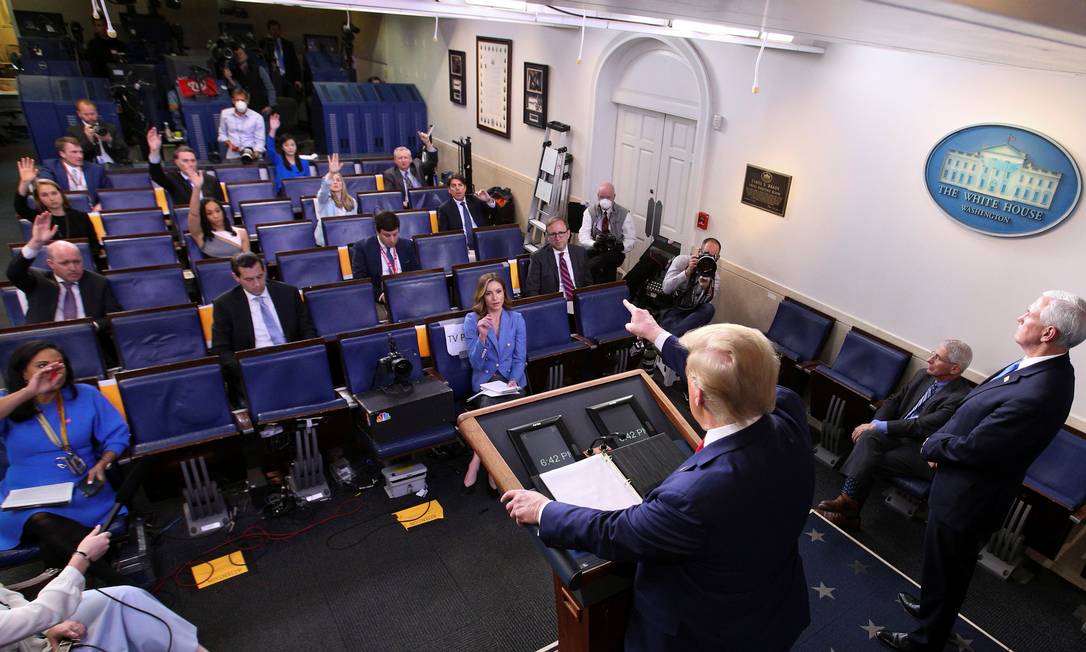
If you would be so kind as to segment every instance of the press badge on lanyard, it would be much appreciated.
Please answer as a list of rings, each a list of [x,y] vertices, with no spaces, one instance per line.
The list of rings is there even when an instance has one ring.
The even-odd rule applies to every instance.
[[[58,468],[66,468],[74,475],[78,477],[83,475],[86,470],[86,463],[72,448],[69,444],[63,399],[58,395],[57,400],[57,410],[61,433],[59,437],[40,410],[36,415],[37,419],[48,439],[55,445],[64,452],[64,456],[55,458]]]

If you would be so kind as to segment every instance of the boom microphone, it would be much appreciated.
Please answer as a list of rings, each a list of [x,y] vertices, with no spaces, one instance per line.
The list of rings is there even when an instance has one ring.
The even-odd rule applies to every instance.
[[[136,463],[126,477],[118,493],[114,504],[108,513],[103,523],[100,532],[108,531],[121,508],[124,504],[129,502],[136,491],[142,483],[146,470],[147,463],[145,459]]]

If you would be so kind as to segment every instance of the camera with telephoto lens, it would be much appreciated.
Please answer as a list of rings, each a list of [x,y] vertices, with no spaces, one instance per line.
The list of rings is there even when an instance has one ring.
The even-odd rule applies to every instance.
[[[243,164],[251,164],[256,160],[257,156],[253,148],[249,147],[245,147],[240,150],[240,159]]]
[[[393,382],[398,383],[407,383],[413,370],[413,365],[411,361],[398,351],[393,337],[389,334],[388,339],[388,354],[378,360],[378,370]]]
[[[601,253],[623,253],[623,243],[614,235],[610,233],[605,233],[598,236],[595,240],[593,245],[593,249]]]
[[[93,132],[98,136],[104,136],[108,134],[108,128],[104,125],[99,122],[95,122],[92,126]]]
[[[694,271],[694,277],[713,279],[715,276],[717,268],[717,261],[715,257],[706,253],[702,253],[698,255]]]

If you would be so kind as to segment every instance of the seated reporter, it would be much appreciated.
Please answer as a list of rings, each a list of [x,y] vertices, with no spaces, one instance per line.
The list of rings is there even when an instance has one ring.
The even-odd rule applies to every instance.
[[[420,266],[412,242],[399,237],[400,222],[398,216],[390,211],[384,211],[377,214],[374,219],[376,235],[358,241],[353,245],[352,270],[354,279],[371,278],[376,301],[386,303],[382,289],[382,280],[385,276],[419,270]]]
[[[39,213],[47,210],[56,229],[55,238],[62,239],[86,238],[94,259],[98,260],[104,257],[104,250],[97,233],[87,213],[71,207],[62,189],[56,182],[49,179],[39,179],[35,182],[38,172],[33,158],[23,157],[17,162],[19,181],[14,199],[14,208],[18,217],[33,222]],[[31,208],[29,202],[31,183],[36,208]]]
[[[462,231],[465,235],[469,249],[475,250],[474,228],[493,226],[496,203],[485,190],[480,190],[473,195],[468,195],[466,178],[458,174],[453,174],[448,181],[447,186],[450,198],[438,207],[438,231]]]
[[[588,250],[590,272],[593,283],[602,283],[616,280],[616,270],[624,261],[626,255],[637,245],[633,219],[628,210],[615,202],[616,193],[613,184],[609,182],[602,182],[598,188],[596,201],[587,206],[583,214],[581,227],[578,233],[578,243]]]
[[[658,343],[667,363],[687,376],[691,415],[707,432],[696,452],[639,504],[623,510],[603,511],[551,501],[535,491],[513,490],[501,496],[511,517],[521,525],[539,524],[539,536],[546,545],[589,551],[604,559],[636,563],[633,604],[625,634],[625,650],[754,650],[769,652],[789,650],[809,622],[808,589],[797,541],[806,522],[814,484],[813,461],[804,403],[793,391],[775,386],[780,363],[770,342],[757,330],[732,324],[714,324],[687,333],[681,341],[658,326],[649,313],[626,302],[632,316],[627,331]]]
[[[215,258],[228,258],[240,253],[250,251],[250,241],[246,229],[235,227],[227,217],[221,202],[210,197],[201,199],[204,182],[204,173],[196,172],[191,178],[192,191],[187,219],[189,232],[199,249],[207,256]]]
[[[5,379],[8,390],[0,399],[0,437],[7,452],[10,465],[0,485],[0,501],[13,490],[65,482],[81,485],[98,484],[96,493],[74,488],[69,504],[0,511],[0,549],[11,549],[22,543],[38,544],[46,567],[63,567],[80,541],[94,525],[102,523],[115,501],[115,494],[106,479],[105,472],[128,447],[129,433],[126,423],[113,405],[93,386],[74,383],[69,358],[57,345],[43,341],[31,341],[19,346],[12,354],[7,367]],[[101,585],[125,583],[124,579],[102,560],[90,564],[89,576]]]
[[[223,109],[220,114],[218,141],[227,147],[226,157],[227,161],[242,159],[246,153],[251,153],[253,160],[263,156],[266,143],[266,131],[263,117],[256,111],[249,109],[248,103],[249,95],[245,90],[239,88],[232,91],[231,96],[233,106]]]
[[[42,589],[35,600],[29,602],[20,594],[0,586],[0,602],[8,608],[0,613],[0,650],[43,652],[54,649],[63,640],[79,641],[76,646],[109,650],[175,649],[181,651],[207,652],[198,642],[196,627],[167,608],[144,590],[129,586],[118,586],[84,592],[85,576],[90,566],[107,553],[110,543],[110,532],[100,532],[96,527],[80,541],[61,572]],[[46,638],[37,638],[41,632]]]
[[[277,133],[281,124],[279,113],[273,113],[269,119],[269,128],[266,145],[266,155],[268,160],[274,167],[275,193],[281,196],[284,178],[310,177],[310,162],[300,158],[296,139],[289,133],[280,134],[277,139]]]
[[[525,387],[527,383],[525,372],[527,359],[526,326],[523,317],[511,308],[510,297],[501,277],[493,272],[480,276],[474,295],[473,309],[465,315],[463,329],[468,351],[468,359],[472,369],[472,392],[479,392],[483,383],[498,381],[506,383],[509,387]],[[473,455],[464,479],[464,487],[474,488],[480,464],[479,455]],[[516,394],[498,397],[480,396],[476,402],[476,407],[484,407],[520,397]]]
[[[111,183],[102,166],[93,162],[85,162],[83,152],[78,140],[69,136],[57,138],[54,144],[59,158],[53,161],[45,161],[39,171],[39,178],[54,180],[64,192],[86,191],[94,205],[94,210],[100,210],[99,189],[111,188]]]
[[[699,248],[694,249],[692,255],[680,255],[675,257],[666,273],[662,285],[663,293],[671,297],[672,305],[661,313],[659,322],[664,329],[681,337],[686,332],[710,323],[715,313],[715,309],[712,302],[720,285],[720,277],[715,264],[719,259],[721,248],[719,241],[714,238],[706,238]],[[713,260],[712,277],[698,272],[699,259],[703,256],[711,256]]]

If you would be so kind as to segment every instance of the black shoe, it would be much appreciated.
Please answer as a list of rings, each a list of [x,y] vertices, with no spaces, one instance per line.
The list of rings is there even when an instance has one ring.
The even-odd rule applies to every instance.
[[[901,632],[891,632],[882,630],[875,633],[875,637],[881,644],[890,649],[908,652],[918,652],[922,649],[912,641],[907,633]]]
[[[910,594],[903,592],[897,594],[897,599],[904,611],[914,618],[919,618],[920,600],[916,597]]]

